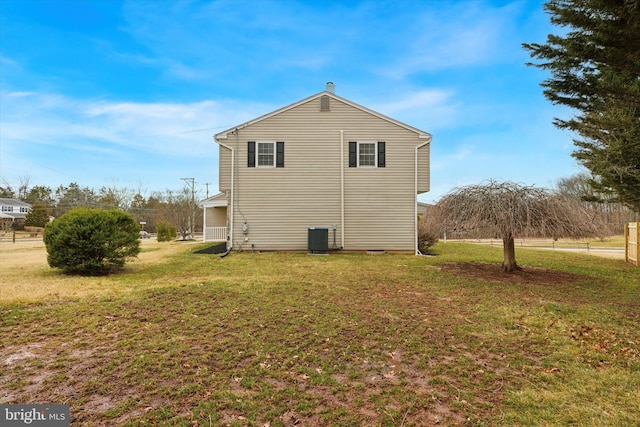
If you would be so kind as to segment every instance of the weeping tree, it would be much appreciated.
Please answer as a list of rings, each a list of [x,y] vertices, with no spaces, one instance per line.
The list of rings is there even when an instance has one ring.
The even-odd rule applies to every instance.
[[[504,255],[502,270],[508,273],[521,269],[516,262],[514,240],[516,236],[527,237],[571,237],[575,238],[602,235],[606,232],[603,224],[576,199],[535,187],[509,182],[499,182],[492,180],[485,183],[456,188],[440,200],[435,211],[442,227],[446,230],[461,232],[480,238],[502,238]]]

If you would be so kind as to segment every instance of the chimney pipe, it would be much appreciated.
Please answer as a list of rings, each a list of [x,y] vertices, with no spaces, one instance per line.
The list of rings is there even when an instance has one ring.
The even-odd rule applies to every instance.
[[[335,84],[332,82],[327,82],[326,85],[326,89],[324,89],[328,92],[335,94]]]

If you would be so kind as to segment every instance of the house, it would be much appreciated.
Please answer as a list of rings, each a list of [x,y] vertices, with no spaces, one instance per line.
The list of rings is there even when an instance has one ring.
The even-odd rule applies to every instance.
[[[420,217],[426,214],[429,209],[432,208],[433,205],[427,203],[421,202],[417,202],[417,212],[419,217]]]
[[[220,193],[203,201],[201,205],[204,209],[204,241],[227,241],[227,249],[264,251],[308,250],[309,228],[328,228],[328,249],[342,249],[348,251],[377,251],[417,253],[417,195],[429,191],[430,134],[369,109],[337,95],[333,84],[328,82],[326,90],[262,116],[219,133],[213,137],[219,146],[219,181]]]
[[[30,211],[31,205],[20,200],[8,198],[0,198],[0,205],[1,209],[0,216],[0,221],[2,224],[2,230],[10,227],[12,223],[18,224],[19,223],[24,223],[27,213]]]

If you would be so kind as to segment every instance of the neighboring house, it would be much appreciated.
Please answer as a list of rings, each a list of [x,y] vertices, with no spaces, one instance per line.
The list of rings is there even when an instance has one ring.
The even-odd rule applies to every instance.
[[[433,205],[427,203],[421,202],[417,202],[417,212],[419,216],[420,217],[427,213],[428,209],[432,207]]]
[[[30,204],[16,199],[4,198],[0,198],[0,220],[5,228],[12,223],[23,223],[31,207]]]
[[[330,82],[326,90],[302,100],[215,135],[215,140],[219,145],[219,181],[220,193],[204,201],[204,241],[227,241],[227,246],[236,250],[306,250],[308,246],[308,228],[328,227],[329,249],[341,249],[349,251],[385,251],[417,253],[417,195],[429,191],[430,134],[388,117],[336,95]]]

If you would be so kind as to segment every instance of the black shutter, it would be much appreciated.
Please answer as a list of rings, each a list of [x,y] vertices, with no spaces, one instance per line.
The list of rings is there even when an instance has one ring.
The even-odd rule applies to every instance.
[[[255,167],[255,141],[249,141],[248,144],[248,167]]]
[[[355,142],[351,141],[350,143],[349,141],[349,167],[357,167],[357,142]]]
[[[276,167],[284,167],[284,142],[276,142]]]
[[[377,146],[378,154],[378,167],[385,167],[386,162],[385,153],[385,142],[378,142]]]

